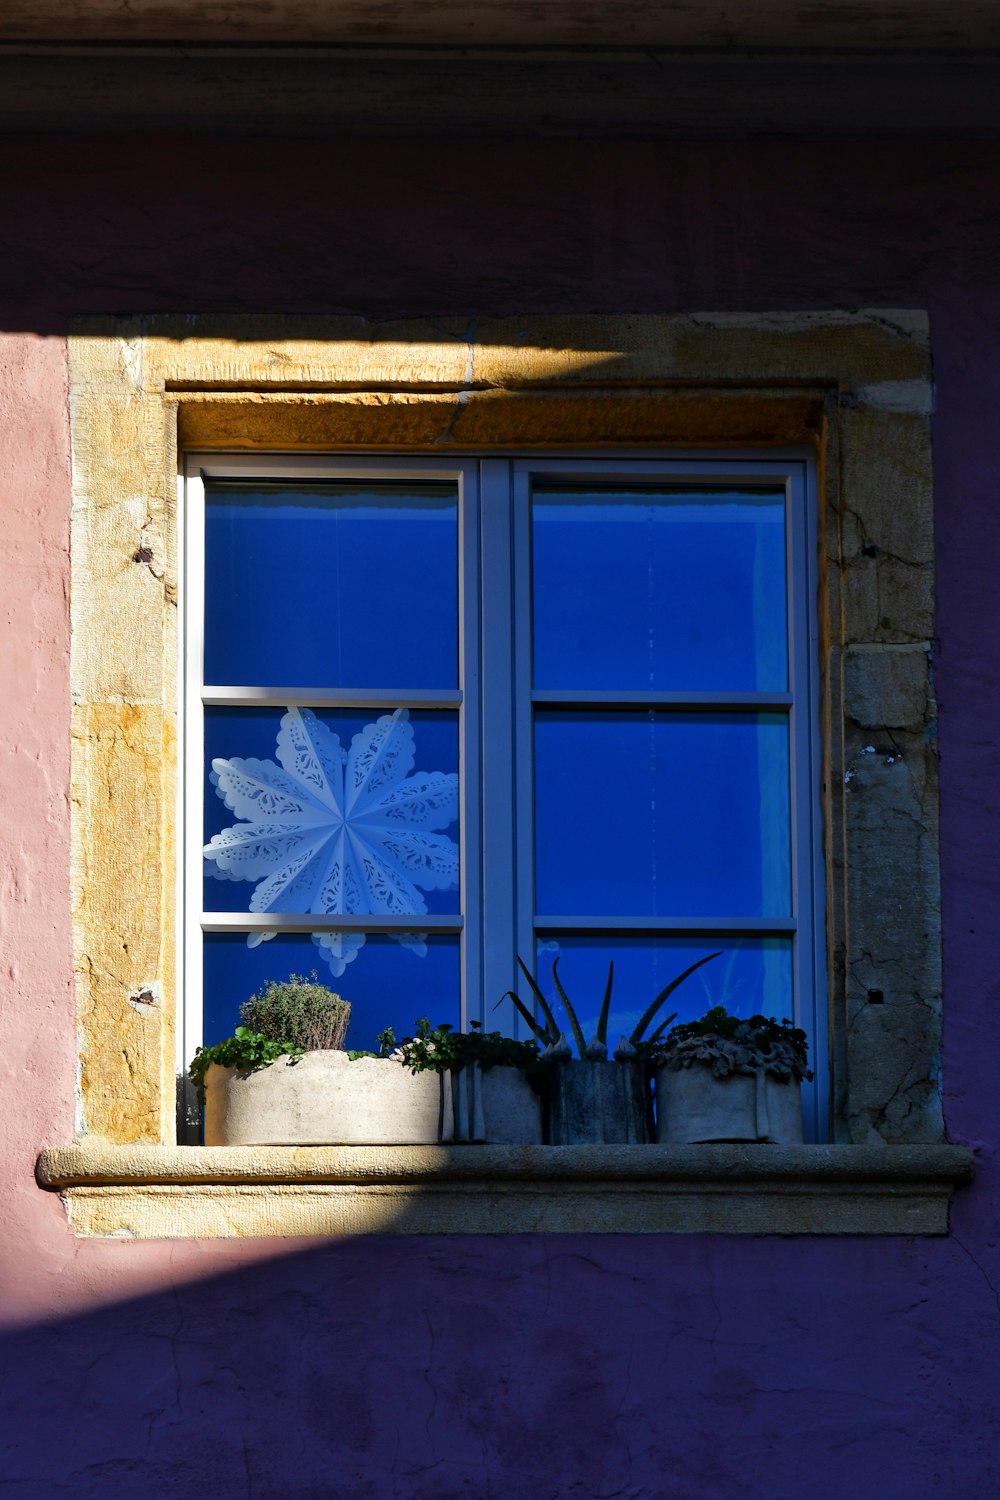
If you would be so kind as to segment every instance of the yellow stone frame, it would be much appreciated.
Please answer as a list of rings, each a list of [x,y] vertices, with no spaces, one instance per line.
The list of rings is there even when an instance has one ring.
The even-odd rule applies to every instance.
[[[177,623],[177,457],[180,447],[217,450],[502,451],[627,446],[710,448],[810,444],[817,452],[822,493],[825,783],[834,1112],[842,1142],[940,1142],[942,1129],[936,1071],[940,1021],[936,765],[932,740],[933,532],[928,325],[922,312],[612,316],[374,324],[349,319],[156,317],[81,323],[69,338],[72,443],[73,916],[80,1047],[79,1134],[119,1145],[175,1142]],[[879,894],[886,832],[869,808],[885,803],[893,758],[877,748],[881,732],[906,745],[909,797],[920,837],[895,862],[905,876],[888,912]],[[916,960],[899,958],[899,929],[920,943]],[[889,951],[891,961],[874,973],[871,956]]]

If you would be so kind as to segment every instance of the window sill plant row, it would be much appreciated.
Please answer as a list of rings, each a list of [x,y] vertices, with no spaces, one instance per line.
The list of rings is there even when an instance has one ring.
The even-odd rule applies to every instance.
[[[205,1105],[206,1145],[327,1144],[414,1145],[468,1141],[495,1144],[692,1144],[724,1141],[794,1144],[802,1141],[801,1082],[808,1074],[805,1035],[790,1023],[758,1015],[741,1019],[716,1006],[699,1020],[672,1027],[673,1014],[646,1035],[665,1000],[707,957],[680,974],[663,989],[609,1059],[606,1034],[613,978],[612,965],[594,1037],[588,1043],[553,963],[553,979],[569,1024],[566,1035],[536,981],[521,962],[538,1015],[517,994],[510,995],[535,1039],[521,1042],[474,1025],[468,1033],[420,1019],[412,1036],[398,1043],[390,1030],[380,1035],[378,1054],[342,1050],[351,1006],[324,986],[293,976],[284,984],[272,983],[244,1004],[234,1037],[196,1052],[189,1072]]]

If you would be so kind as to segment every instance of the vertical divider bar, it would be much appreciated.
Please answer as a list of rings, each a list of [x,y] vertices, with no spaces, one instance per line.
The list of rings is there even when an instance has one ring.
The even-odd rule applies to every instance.
[[[532,477],[528,464],[514,464],[512,473],[513,617],[512,641],[514,669],[513,692],[515,823],[514,836],[516,871],[515,947],[533,973],[537,968],[535,948],[535,831],[534,808],[534,710],[531,697],[533,682],[533,603],[531,501]]]
[[[181,889],[181,963],[177,966],[184,993],[178,1028],[178,1071],[183,1078],[188,1061],[202,1041],[203,959],[200,935],[202,892],[199,833],[201,829],[201,774],[204,762],[204,604],[205,580],[204,529],[204,484],[201,472],[189,463],[184,468],[181,503],[178,509],[182,566],[181,633],[182,671],[179,676],[183,698],[181,709],[184,732],[180,771],[181,819],[178,866]],[[195,1144],[198,1137],[198,1113],[185,1081],[182,1087],[185,1104],[179,1128],[185,1140]]]
[[[802,550],[792,576],[800,580],[801,698],[795,718],[800,765],[798,834],[801,850],[799,935],[796,940],[804,994],[810,998],[811,1012],[808,1018],[812,1047],[813,1082],[804,1086],[804,1100],[807,1112],[807,1137],[822,1143],[829,1139],[831,1119],[829,1019],[826,926],[826,876],[822,790],[823,746],[819,591],[820,581],[818,488],[815,465],[804,461],[798,465],[796,485],[800,496]]]
[[[482,949],[482,1005],[490,1026],[516,1036],[517,1016],[509,1002],[495,1017],[492,1009],[501,995],[515,986],[513,958],[516,936],[513,767],[513,664],[510,644],[514,603],[513,596],[510,480],[510,462],[504,458],[480,460],[480,577],[481,581],[480,654],[481,687]]]
[[[788,797],[791,913],[798,925],[791,941],[792,1018],[796,1026],[812,1033],[809,995],[804,981],[806,964],[804,960],[810,946],[808,933],[801,931],[804,918],[802,851],[800,828],[803,766],[800,727],[808,718],[801,713],[801,698],[806,685],[803,676],[803,628],[806,623],[803,615],[804,591],[799,570],[804,556],[805,511],[802,485],[791,467],[784,482],[784,565],[785,577],[786,685],[792,700],[787,715]],[[803,1085],[803,1112],[807,1124],[812,1112],[812,1099],[807,1097],[809,1085]]]
[[[480,488],[477,462],[466,460],[458,477],[459,496],[458,595],[458,685],[461,691],[459,770],[460,860],[460,910],[465,920],[460,940],[460,1027],[465,1031],[472,1020],[484,1021],[482,903],[482,837],[479,790],[482,779],[482,755],[480,713],[481,692],[480,671],[481,605],[479,585],[480,553]]]
[[[798,921],[793,943],[794,1020],[809,1034],[813,1068],[817,1079],[825,1077],[826,1034],[822,1023],[826,1012],[816,988],[815,959],[817,936],[812,852],[814,833],[814,785],[813,724],[815,711],[813,659],[816,647],[813,604],[815,576],[812,554],[814,531],[811,514],[812,501],[805,464],[791,466],[787,486],[787,552],[789,656],[793,702],[789,716],[789,751],[793,914]],[[803,1084],[803,1101],[807,1139],[826,1140],[826,1118],[819,1086],[815,1080]]]

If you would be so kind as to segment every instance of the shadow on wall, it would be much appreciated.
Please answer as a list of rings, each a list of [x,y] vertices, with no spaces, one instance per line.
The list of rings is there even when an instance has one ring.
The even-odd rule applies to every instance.
[[[0,141],[0,173],[5,211],[0,227],[0,321],[5,329],[61,334],[75,315],[170,311],[352,313],[377,319],[490,310],[495,314],[648,309],[924,305],[945,274],[980,269],[984,287],[994,285],[995,247],[991,221],[981,207],[994,193],[996,146],[988,142],[895,142],[739,141],[360,139],[344,140],[218,137],[194,133],[169,135],[11,134]]]
[[[819,1241],[570,1237],[358,1238],[280,1252],[267,1261],[0,1336],[3,1387],[0,1470],[4,1500],[100,1496],[102,1500],[185,1497],[383,1500],[580,1500],[616,1496],[662,1500],[757,1500],[764,1472],[767,1494],[787,1500],[842,1500],[876,1474],[883,1499],[990,1492],[1000,1473],[987,1439],[998,1364],[996,1329],[980,1340],[977,1378],[969,1378],[966,1354],[985,1305],[973,1271],[953,1242]],[[919,1312],[918,1285],[937,1301],[962,1309],[948,1340],[937,1339]]]

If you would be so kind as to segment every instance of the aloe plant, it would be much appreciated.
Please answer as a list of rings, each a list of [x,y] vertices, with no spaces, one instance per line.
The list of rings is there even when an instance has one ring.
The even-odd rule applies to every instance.
[[[513,990],[506,992],[499,1002],[510,999],[534,1036],[543,1047],[542,1059],[554,1061],[572,1057],[572,1047],[557,1022],[551,1005],[523,960],[518,955],[517,962],[531,990],[544,1022],[540,1023],[524,1000]],[[647,1051],[657,1043],[676,1017],[676,1012],[665,1018],[648,1039],[644,1035],[663,1003],[699,967],[720,955],[721,949],[698,960],[679,974],[660,991],[644,1012],[628,1038],[622,1037],[613,1055],[617,1061],[628,1061],[638,1056],[640,1047]],[[608,976],[594,1036],[588,1044],[572,1003],[558,977],[558,956],[552,963],[553,983],[566,1015],[578,1056],[586,1061],[603,1061],[607,1059],[607,1031],[614,972],[613,960],[609,964]]]

